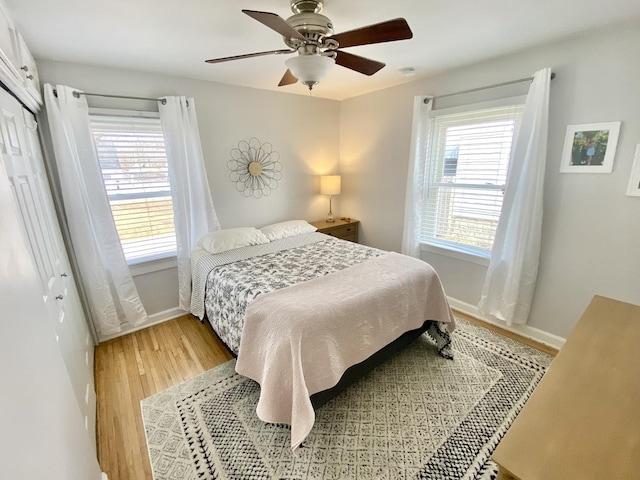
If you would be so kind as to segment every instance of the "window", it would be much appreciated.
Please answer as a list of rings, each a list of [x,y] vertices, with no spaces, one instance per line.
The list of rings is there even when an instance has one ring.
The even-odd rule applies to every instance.
[[[152,113],[141,116],[130,116],[135,112],[129,112],[129,116],[96,114],[92,113],[90,118],[102,174],[114,220],[127,262],[132,264],[164,258],[176,255],[176,240],[173,213],[173,208],[164,138],[160,119]]]
[[[429,128],[431,141],[427,153],[426,208],[421,239],[425,243],[451,250],[489,257],[502,207],[512,145],[518,129],[524,105],[519,104],[489,108],[461,113],[432,112]]]

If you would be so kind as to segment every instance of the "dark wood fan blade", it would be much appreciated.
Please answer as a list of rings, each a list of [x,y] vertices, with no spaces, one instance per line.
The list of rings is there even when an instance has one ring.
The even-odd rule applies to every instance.
[[[412,31],[404,18],[398,18],[384,22],[337,34],[330,37],[331,39],[336,40],[339,44],[339,48],[343,48],[355,46],[373,44],[408,39],[413,37]]]
[[[220,63],[235,60],[241,59],[261,56],[283,54],[287,54],[295,52],[295,50],[281,49],[283,50],[277,50],[267,51],[241,55],[212,59],[204,61],[207,63]]]
[[[374,74],[384,67],[385,63],[380,62],[355,55],[339,50],[337,50],[336,63],[341,66],[345,67],[363,74],[370,76]]]
[[[284,86],[297,83],[298,81],[297,77],[294,76],[288,68],[287,70],[283,76],[278,86]]]
[[[279,33],[286,38],[296,38],[301,40],[305,40],[305,38],[282,18],[276,14],[268,12],[264,12],[249,10],[242,10],[242,12],[253,18],[268,27]]]

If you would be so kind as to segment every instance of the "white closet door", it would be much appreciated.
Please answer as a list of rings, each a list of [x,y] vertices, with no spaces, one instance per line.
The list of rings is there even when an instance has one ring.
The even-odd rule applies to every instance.
[[[4,166],[4,155],[0,155],[0,374],[3,383],[0,393],[0,478],[10,480],[35,479],[62,480],[104,480],[82,418],[52,326],[48,324],[48,313],[42,300],[41,286],[19,218],[18,210]]]
[[[37,133],[37,125],[34,117],[6,92],[0,92],[0,150],[15,200],[19,210],[23,230],[40,280],[42,299],[48,311],[48,320],[54,325],[55,337],[62,354],[78,405],[84,417],[87,430],[95,445],[95,394],[93,370],[93,357],[94,345],[82,310],[57,221],[47,178]]]

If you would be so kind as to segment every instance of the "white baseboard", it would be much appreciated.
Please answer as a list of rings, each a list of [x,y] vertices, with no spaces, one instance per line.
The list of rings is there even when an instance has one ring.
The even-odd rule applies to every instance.
[[[509,326],[505,323],[483,317],[479,310],[476,306],[467,303],[451,297],[447,297],[451,307],[461,312],[474,317],[482,321],[499,327],[503,329],[554,348],[560,350],[567,339],[527,325],[515,325]]]
[[[150,315],[148,317],[148,321],[138,326],[129,326],[123,327],[121,331],[115,334],[99,338],[101,343],[102,342],[144,329],[187,314],[187,312],[177,307],[175,307],[170,309]]]
[[[102,480],[108,480],[108,475],[106,473],[102,472]]]

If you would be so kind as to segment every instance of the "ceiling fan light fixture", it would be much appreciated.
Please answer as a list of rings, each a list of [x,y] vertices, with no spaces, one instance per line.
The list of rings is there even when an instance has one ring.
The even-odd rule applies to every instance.
[[[285,63],[288,68],[292,73],[302,84],[307,85],[310,90],[324,78],[335,63],[334,58],[327,56],[316,54],[310,55],[301,55],[288,59]]]
[[[274,13],[243,9],[243,13],[281,35],[288,49],[275,50],[210,59],[207,63],[218,63],[266,55],[291,54],[297,52],[298,56],[285,62],[288,68],[278,85],[279,87],[293,84],[299,81],[310,89],[324,78],[334,64],[368,76],[373,75],[386,66],[384,63],[346,52],[344,48],[404,40],[412,38],[413,34],[405,18],[397,18],[333,35],[333,21],[320,13],[323,9],[324,0],[290,0],[293,15],[286,20]],[[409,70],[405,74],[410,75]]]

